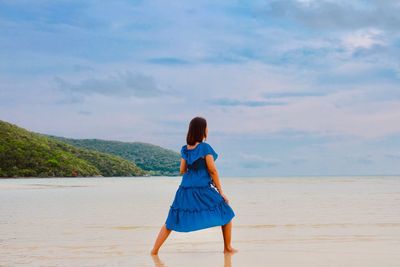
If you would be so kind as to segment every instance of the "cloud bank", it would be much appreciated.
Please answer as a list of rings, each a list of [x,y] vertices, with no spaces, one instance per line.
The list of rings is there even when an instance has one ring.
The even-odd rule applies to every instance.
[[[169,2],[159,1],[55,1],[42,0],[38,1],[1,1],[0,6],[0,118],[35,131],[78,138],[97,138],[150,142],[179,151],[191,118],[199,115],[207,118],[210,126],[210,141],[221,155],[219,163],[222,175],[284,175],[391,174],[400,172],[397,153],[400,148],[400,63],[400,6],[398,1],[330,1],[299,0],[234,2],[230,1]]]

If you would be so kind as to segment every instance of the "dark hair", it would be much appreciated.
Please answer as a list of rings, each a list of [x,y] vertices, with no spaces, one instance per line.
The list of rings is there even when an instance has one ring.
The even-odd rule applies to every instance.
[[[194,117],[190,122],[188,131],[186,139],[187,144],[190,145],[195,145],[197,141],[198,142],[202,142],[203,138],[207,138],[206,132],[207,122],[204,118],[200,117]]]

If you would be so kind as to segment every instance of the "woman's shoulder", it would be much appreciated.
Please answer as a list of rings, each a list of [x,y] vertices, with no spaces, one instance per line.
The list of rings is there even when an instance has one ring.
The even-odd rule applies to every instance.
[[[216,158],[217,160],[218,155],[209,143],[202,141],[204,142],[199,143],[194,149],[187,149],[187,145],[183,145],[181,149],[181,155],[185,158],[189,156],[189,154],[192,156],[197,158],[198,157],[204,156],[208,154],[212,154],[215,160]]]
[[[208,150],[210,150],[214,151],[214,150],[210,144],[205,142],[202,142],[203,149]]]
[[[215,161],[218,157],[218,155],[209,143],[204,143],[203,147],[201,149],[203,152],[202,153],[204,156],[210,154],[213,156],[213,157]]]

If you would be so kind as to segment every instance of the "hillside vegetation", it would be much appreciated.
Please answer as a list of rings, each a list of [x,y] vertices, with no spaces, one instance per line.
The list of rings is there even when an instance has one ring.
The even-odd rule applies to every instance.
[[[75,146],[115,155],[135,163],[139,167],[152,175],[166,175],[168,176],[179,175],[180,154],[172,150],[166,149],[156,145],[139,142],[128,142],[112,141],[96,139],[74,139],[53,136],[52,137]]]
[[[117,156],[83,148],[79,148],[56,139],[40,134],[31,132],[12,124],[0,120],[0,177],[60,177],[83,176],[138,176],[149,175],[149,173],[139,167],[133,162]]]

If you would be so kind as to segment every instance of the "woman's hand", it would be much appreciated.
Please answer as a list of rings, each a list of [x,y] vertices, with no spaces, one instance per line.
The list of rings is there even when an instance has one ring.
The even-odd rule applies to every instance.
[[[224,193],[220,193],[220,194],[223,198],[228,205],[229,203],[229,201],[227,197]]]

